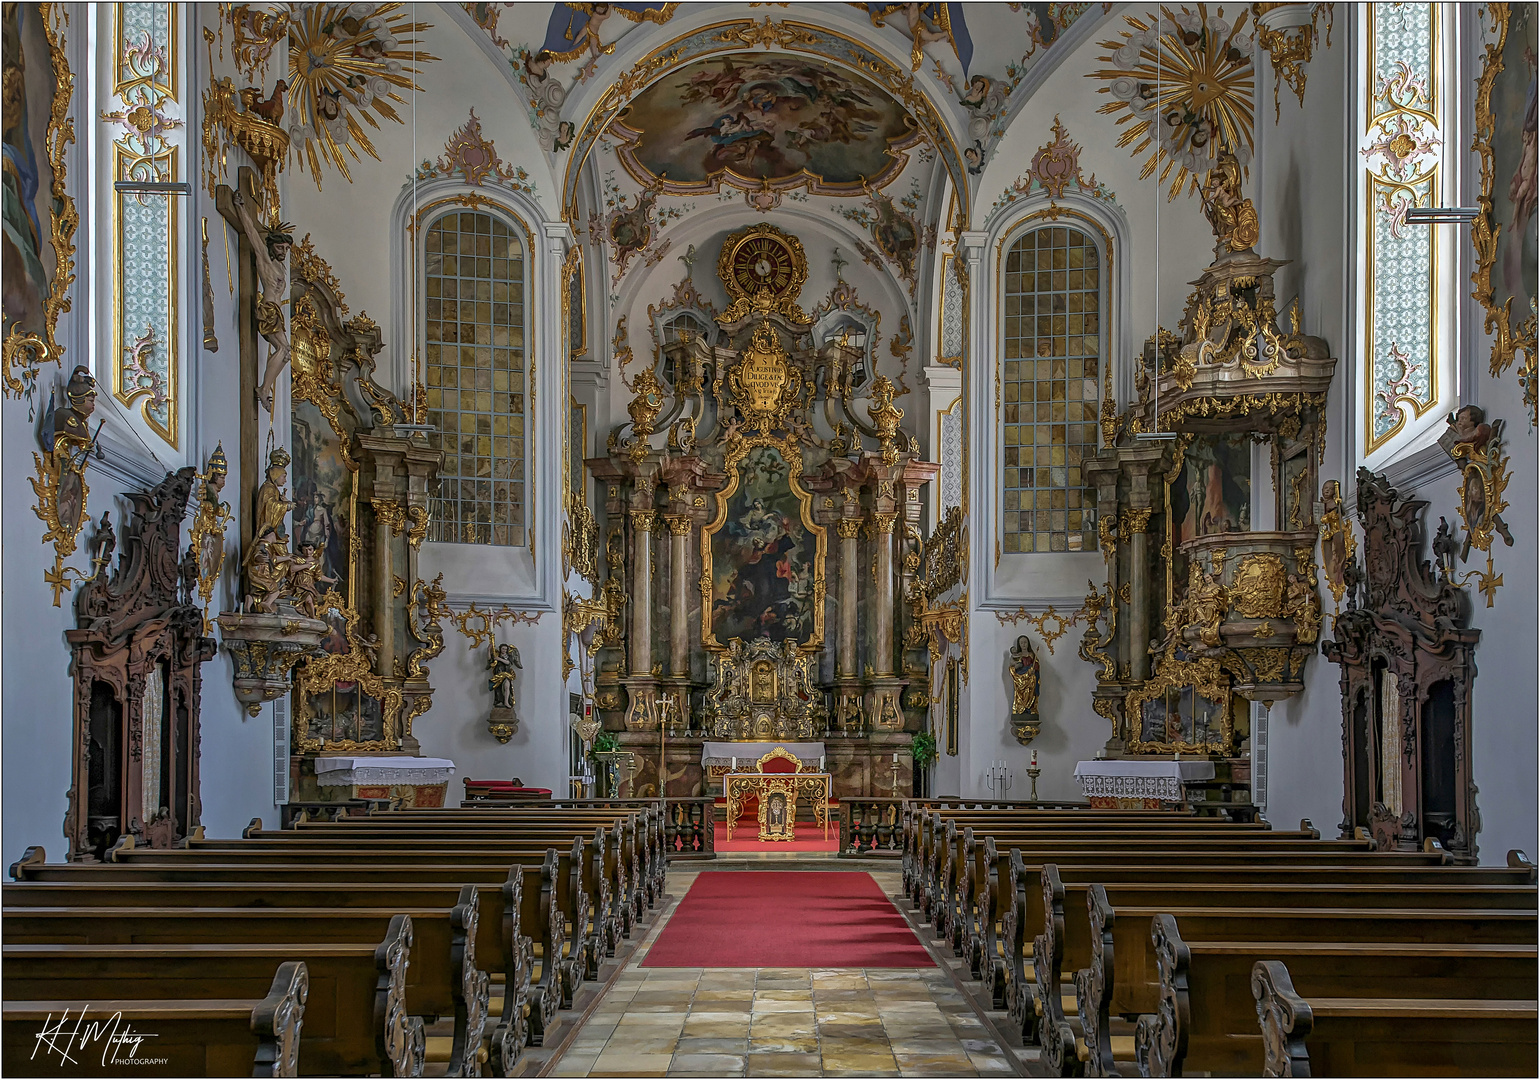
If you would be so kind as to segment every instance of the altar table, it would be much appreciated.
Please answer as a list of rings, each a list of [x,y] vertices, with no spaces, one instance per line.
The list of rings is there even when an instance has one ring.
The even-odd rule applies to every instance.
[[[817,766],[825,754],[825,744],[821,742],[716,742],[708,741],[703,743],[701,763],[704,768],[715,766],[731,766],[733,760],[751,765],[767,754],[779,747],[796,757],[803,766]]]
[[[1091,760],[1078,762],[1075,775],[1083,794],[1094,808],[1159,808],[1159,804],[1185,801],[1185,783],[1212,779],[1215,775],[1214,762],[1194,757],[1189,760]]]
[[[731,840],[735,826],[742,813],[744,801],[751,795],[763,795],[768,783],[791,786],[798,791],[805,790],[811,793],[821,793],[822,798],[813,800],[814,824],[823,828],[823,839],[828,840],[828,804],[832,794],[832,776],[828,773],[755,773],[729,773],[723,776],[723,788],[727,811],[727,838]],[[788,816],[789,821],[794,821],[796,807],[794,803]]]
[[[437,808],[443,806],[449,780],[455,771],[455,763],[448,759],[400,755],[318,756],[315,761],[317,784],[323,787],[345,788],[349,798],[398,798],[404,808]]]

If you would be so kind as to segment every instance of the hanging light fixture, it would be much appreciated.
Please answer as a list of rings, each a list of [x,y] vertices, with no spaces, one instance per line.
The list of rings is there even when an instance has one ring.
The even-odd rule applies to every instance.
[[[409,233],[411,237],[409,298],[411,338],[409,358],[410,373],[408,423],[395,425],[396,435],[404,437],[419,435],[425,437],[436,430],[426,419],[426,392],[420,343],[421,334],[418,292],[420,227],[418,190],[419,176],[417,97],[417,41],[414,36],[412,43],[413,76],[411,83],[411,104],[413,155],[412,176],[412,215]],[[412,18],[415,23],[417,5],[412,3]]]

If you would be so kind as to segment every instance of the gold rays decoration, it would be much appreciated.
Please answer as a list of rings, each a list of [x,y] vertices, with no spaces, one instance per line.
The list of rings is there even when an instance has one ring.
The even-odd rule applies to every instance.
[[[1173,201],[1187,186],[1189,195],[1199,190],[1199,178],[1216,163],[1220,143],[1228,146],[1243,166],[1248,165],[1253,151],[1255,74],[1251,58],[1253,31],[1245,7],[1232,8],[1233,18],[1225,18],[1221,7],[1212,15],[1203,3],[1197,9],[1160,7],[1160,16],[1124,17],[1131,28],[1120,37],[1098,43],[1109,52],[1097,59],[1109,66],[1086,75],[1105,82],[1097,91],[1115,98],[1097,111],[1117,117],[1118,126],[1129,125],[1117,141],[1118,147],[1132,146],[1135,157],[1154,147],[1140,174],[1145,180],[1159,171],[1162,184],[1175,174],[1166,198]]]
[[[407,103],[397,90],[410,90],[422,64],[438,59],[422,50],[415,35],[430,28],[428,23],[410,22],[403,3],[374,5],[368,14],[355,14],[370,5],[346,4],[293,5],[289,18],[289,83],[287,90],[291,144],[301,169],[308,169],[320,190],[323,163],[332,167],[351,183],[348,160],[361,160],[359,151],[380,159],[362,124],[380,129],[376,115],[398,123],[406,122],[390,102]]]

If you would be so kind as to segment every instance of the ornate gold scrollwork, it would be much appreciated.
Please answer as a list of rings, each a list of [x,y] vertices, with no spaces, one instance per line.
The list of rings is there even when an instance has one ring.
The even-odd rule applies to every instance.
[[[480,609],[473,601],[464,612],[449,614],[450,621],[454,623],[457,631],[470,641],[470,648],[475,649],[491,641],[495,635],[495,628],[503,623],[537,625],[543,613],[512,609],[505,605],[495,610]]]
[[[564,529],[564,557],[568,566],[586,580],[597,583],[598,578],[598,555],[599,531],[596,517],[586,503],[576,496],[569,496],[568,519]]]
[[[1492,551],[1494,538],[1500,535],[1509,547],[1513,542],[1511,530],[1500,514],[1509,506],[1503,494],[1511,478],[1503,439],[1504,421],[1499,419],[1487,424],[1483,410],[1476,406],[1465,406],[1449,417],[1449,429],[1439,441],[1449,455],[1461,468],[1460,500],[1457,509],[1466,533],[1459,557],[1463,563],[1473,547],[1487,555],[1486,572],[1475,571],[1465,579],[1475,576],[1487,607],[1493,607],[1496,589],[1502,585],[1502,576],[1494,574]]]
[[[873,382],[871,393],[872,401],[867,410],[879,439],[882,464],[892,466],[898,462],[899,450],[896,441],[899,425],[905,412],[893,404],[896,389],[886,375],[879,375]]]
[[[372,499],[371,504],[380,523],[388,527],[393,535],[400,535],[407,529],[407,513],[406,508],[398,502],[386,499]]]
[[[347,606],[335,591],[329,591],[321,598],[319,615],[327,619],[340,618],[344,621],[343,635],[349,647],[346,653],[323,652],[320,656],[307,659],[295,678],[300,704],[296,712],[295,748],[300,754],[325,750],[396,750],[400,744],[399,727],[404,699],[400,688],[388,685],[374,670],[378,647],[377,642],[363,638],[358,629],[361,614]],[[320,720],[314,699],[333,690],[337,683],[358,682],[361,692],[379,700],[382,720],[382,738],[375,740],[330,740],[311,733],[311,724]]]
[[[97,563],[90,576],[63,562],[75,552],[78,536],[87,519],[88,486],[85,481],[85,468],[95,441],[87,423],[94,410],[98,384],[84,366],[76,366],[65,389],[66,404],[49,409],[41,436],[42,454],[33,453],[37,477],[28,479],[38,500],[33,512],[48,527],[41,542],[52,542],[55,553],[54,566],[44,573],[44,579],[52,588],[54,606],[60,607],[64,591],[74,583],[92,579],[103,563]],[[104,539],[112,532],[104,518]]]

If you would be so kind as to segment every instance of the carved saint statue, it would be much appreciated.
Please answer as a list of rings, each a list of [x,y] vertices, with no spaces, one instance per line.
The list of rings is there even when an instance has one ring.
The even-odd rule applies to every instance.
[[[1027,636],[1021,635],[1009,653],[1009,670],[1014,689],[1011,710],[1012,735],[1023,745],[1030,743],[1040,731],[1038,700],[1040,681],[1040,665],[1031,642]]]
[[[269,454],[265,480],[258,489],[253,527],[253,544],[266,539],[276,539],[288,543],[284,519],[294,504],[287,496],[286,488],[288,467],[291,461],[289,453],[282,447],[276,447]]]
[[[324,554],[313,544],[304,544],[289,561],[288,584],[296,609],[309,618],[317,618],[321,604],[322,585],[333,585],[339,583],[337,578],[323,573]]]
[[[514,683],[517,677],[515,669],[522,670],[522,662],[517,648],[507,643],[493,646],[489,651],[488,666],[489,673],[488,689],[493,694],[493,709],[513,709],[515,705]]]
[[[1240,164],[1228,147],[1220,146],[1217,164],[1210,170],[1201,192],[1204,211],[1214,231],[1220,253],[1245,251],[1253,247],[1259,238],[1260,232],[1259,220],[1252,202],[1242,195]]]
[[[285,448],[277,447],[269,453],[266,478],[257,493],[252,539],[244,561],[246,580],[246,608],[250,613],[276,613],[279,600],[288,595],[290,589],[289,574],[293,560],[284,526],[284,518],[293,504],[287,497],[285,488],[290,457]]]
[[[283,308],[288,301],[290,287],[286,258],[293,241],[292,229],[282,223],[267,228],[259,224],[248,199],[243,193],[235,192],[233,201],[247,239],[254,253],[262,297],[256,303],[257,332],[269,343],[270,349],[257,394],[261,406],[271,414],[276,381],[289,359],[290,349]]]

